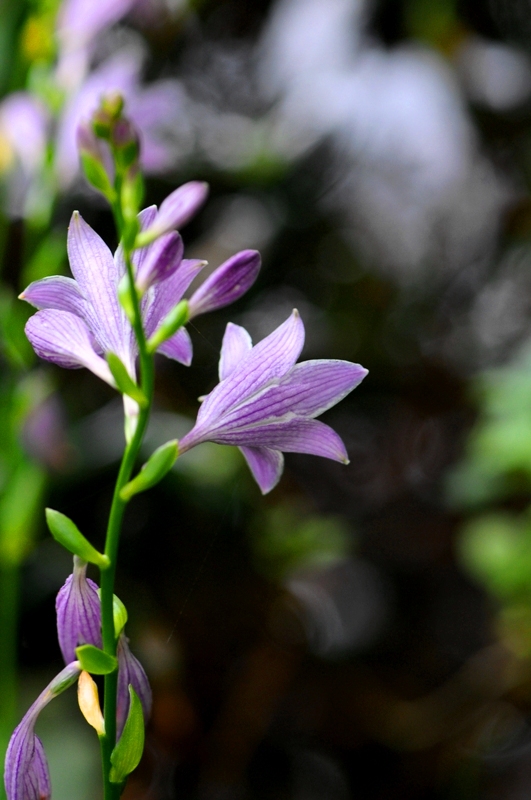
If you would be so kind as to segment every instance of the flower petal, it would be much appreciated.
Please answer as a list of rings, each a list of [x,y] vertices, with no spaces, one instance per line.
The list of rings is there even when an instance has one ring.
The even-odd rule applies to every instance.
[[[71,269],[82,292],[91,303],[86,305],[88,314],[87,322],[92,332],[106,353],[111,350],[123,358],[129,351],[126,343],[129,339],[128,330],[130,326],[120,305],[117,296],[117,287],[121,276],[118,272],[117,265],[109,249],[98,234],[82,219],[78,212],[74,212],[68,231],[67,246]]]
[[[151,286],[164,280],[177,270],[182,260],[184,247],[181,236],[176,231],[160,237],[154,242],[142,263],[138,268],[136,274],[136,284],[144,291]]]
[[[209,440],[217,443],[235,445],[242,447],[267,447],[285,452],[295,452],[306,453],[321,456],[348,464],[348,457],[344,444],[338,434],[327,425],[317,420],[295,418],[288,421],[269,423],[259,426],[235,430],[221,430],[210,433]],[[185,444],[186,436],[180,441],[180,451],[182,444],[187,449]]]
[[[74,368],[85,367],[114,387],[114,380],[107,364],[95,351],[92,345],[90,331],[80,318],[68,312],[48,309],[38,312],[30,318],[26,324],[25,331],[28,338],[38,356],[66,368]]]
[[[190,318],[228,305],[236,301],[249,289],[256,279],[261,265],[260,254],[254,250],[244,250],[231,257],[215,270],[190,298]]]
[[[84,319],[86,314],[86,302],[75,279],[62,276],[51,276],[33,282],[23,291],[19,297],[39,309],[55,309],[70,312]]]
[[[179,187],[163,201],[154,222],[147,230],[158,236],[181,227],[195,214],[206,199],[209,189],[208,184],[200,181],[191,181]]]
[[[198,259],[183,259],[178,268],[167,278],[152,288],[146,302],[144,314],[144,323],[147,337],[151,336],[165,317],[182,298],[184,293],[192,281],[206,264],[206,262]]]
[[[252,340],[249,334],[244,328],[233,323],[229,322],[226,327],[222,343],[219,365],[219,378],[221,382],[230,375],[242,360],[252,349]]]
[[[291,316],[280,326],[268,336],[256,345],[233,371],[228,379],[221,381],[207,397],[199,409],[196,427],[197,431],[207,431],[211,426],[216,425],[220,417],[233,407],[246,400],[272,380],[283,377],[294,364],[302,349],[304,341],[304,326],[298,313],[295,309]]]
[[[186,328],[180,328],[177,332],[160,346],[157,351],[161,353],[169,358],[173,359],[186,366],[190,366],[193,355],[193,349],[191,340]]]
[[[282,452],[266,447],[240,447],[241,451],[245,458],[249,467],[263,494],[270,492],[277,484],[282,474],[284,466],[284,458]]]
[[[278,382],[268,386],[224,415],[222,425],[224,429],[245,427],[283,420],[295,416],[305,418],[318,416],[341,400],[357,386],[369,372],[360,365],[345,361],[324,359],[303,362],[297,365],[283,378]]]

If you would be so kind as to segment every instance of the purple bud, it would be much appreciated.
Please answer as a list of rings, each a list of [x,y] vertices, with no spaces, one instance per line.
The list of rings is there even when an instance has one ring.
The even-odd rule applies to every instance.
[[[34,734],[34,727],[39,714],[52,699],[74,683],[80,674],[80,662],[74,661],[62,670],[38,697],[15,730],[10,740],[6,755],[4,777],[7,800],[48,800],[51,796],[51,786],[48,765],[41,740]]]
[[[190,313],[190,318],[230,304],[236,301],[249,289],[256,279],[261,265],[260,254],[254,250],[244,250],[231,257],[213,272],[192,296],[189,303]]]
[[[138,270],[136,278],[136,285],[143,292],[153,285],[169,277],[181,264],[184,248],[181,236],[176,232],[172,232],[161,237],[152,244]]]
[[[117,739],[121,734],[129,712],[130,698],[128,687],[131,685],[141,701],[145,720],[146,724],[151,714],[152,700],[152,694],[148,679],[142,666],[138,660],[132,653],[129,647],[127,637],[122,633],[118,641],[117,654],[119,664],[117,706]]]
[[[65,583],[58,593],[56,600],[57,626],[59,643],[66,664],[76,659],[75,648],[83,644],[90,644],[102,648],[101,623],[101,611],[97,585],[91,580],[86,578],[87,563],[75,556],[73,574],[68,577]]]
[[[151,225],[138,237],[145,244],[164,234],[181,227],[195,214],[206,199],[209,189],[207,182],[191,181],[181,186],[173,192],[163,201],[157,214]]]

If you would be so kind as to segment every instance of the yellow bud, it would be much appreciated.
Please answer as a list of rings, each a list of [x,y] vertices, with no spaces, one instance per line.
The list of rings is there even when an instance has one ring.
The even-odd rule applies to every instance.
[[[98,687],[88,672],[82,671],[79,677],[78,684],[78,700],[79,706],[83,715],[89,724],[95,729],[99,736],[103,736],[105,732],[104,721],[99,702]]]

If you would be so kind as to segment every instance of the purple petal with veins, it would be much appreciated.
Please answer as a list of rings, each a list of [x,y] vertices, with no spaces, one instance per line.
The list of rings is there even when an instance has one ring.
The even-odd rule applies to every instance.
[[[225,380],[236,368],[252,349],[252,340],[249,334],[244,328],[233,323],[229,322],[226,327],[226,330],[223,338],[219,366],[219,377],[220,381]]]
[[[57,311],[52,308],[38,312],[27,321],[25,328],[25,332],[37,355],[45,360],[50,361],[64,368],[73,368],[86,367],[108,383],[114,386],[114,381],[106,361],[97,354],[93,347],[90,331],[85,323],[78,317],[66,311]]]
[[[102,648],[101,621],[101,610],[97,584],[86,577],[87,565],[78,558],[74,556],[74,570],[58,593],[56,600],[57,630],[59,643],[64,660],[67,664],[76,659],[75,648],[84,644],[91,644],[97,647]]]
[[[183,185],[170,194],[162,203],[154,222],[147,230],[155,236],[158,236],[181,227],[197,212],[206,199],[208,192],[208,184],[197,181],[192,181]]]
[[[284,458],[282,452],[266,447],[240,447],[250,469],[263,494],[267,493],[273,489],[279,481],[283,471],[284,463]]]
[[[241,297],[251,286],[257,278],[261,263],[260,254],[254,250],[245,250],[236,254],[227,260],[211,274],[192,296],[190,300],[190,318],[229,305]]]
[[[171,337],[167,340],[158,348],[158,352],[186,366],[190,366],[193,355],[193,349],[190,337],[186,329],[181,328]]]
[[[86,302],[79,288],[78,284],[74,279],[62,276],[50,276],[32,283],[21,293],[20,298],[28,302],[40,310],[45,309],[55,309],[69,312],[85,320],[86,313]]]
[[[136,272],[136,284],[143,292],[151,286],[168,278],[178,269],[181,264],[184,248],[181,236],[176,231],[162,236],[154,242]]]

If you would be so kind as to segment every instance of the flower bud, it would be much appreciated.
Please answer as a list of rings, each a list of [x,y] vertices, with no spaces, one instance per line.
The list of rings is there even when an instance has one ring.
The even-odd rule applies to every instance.
[[[76,658],[75,651],[79,645],[90,644],[101,648],[102,644],[101,627],[101,610],[97,585],[91,580],[86,578],[87,563],[75,556],[73,574],[69,576],[57,595],[56,604],[58,639],[65,663],[73,662]]]
[[[142,666],[130,650],[127,637],[122,633],[119,638],[117,648],[117,655],[119,664],[117,706],[117,739],[121,734],[129,712],[130,700],[129,685],[131,685],[141,701],[145,722],[149,719],[151,713],[152,695],[148,679]]]

